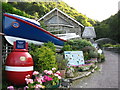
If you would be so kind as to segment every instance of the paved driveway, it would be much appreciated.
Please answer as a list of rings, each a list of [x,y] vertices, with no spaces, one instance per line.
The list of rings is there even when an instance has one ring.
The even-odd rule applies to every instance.
[[[112,52],[108,51],[104,51],[106,57],[106,61],[104,63],[100,64],[100,69],[101,70],[97,71],[88,77],[87,78],[83,78],[79,80],[74,81],[72,84],[71,88],[118,88],[118,58],[119,60],[118,55],[120,56],[119,54]]]

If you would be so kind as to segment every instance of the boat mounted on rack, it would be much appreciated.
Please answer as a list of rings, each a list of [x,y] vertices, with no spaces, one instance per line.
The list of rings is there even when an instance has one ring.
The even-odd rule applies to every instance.
[[[3,23],[4,29],[3,31],[5,35],[6,40],[12,45],[13,45],[13,42],[17,40],[24,40],[28,42],[29,43],[33,43],[39,45],[40,45],[46,42],[50,42],[49,41],[53,43],[57,46],[60,47],[58,46],[62,46],[65,44],[63,43],[67,41],[65,40],[60,38],[54,35],[40,27],[39,21],[38,23],[37,21],[27,18],[26,18],[22,16],[20,16],[13,14],[4,13],[4,18]]]

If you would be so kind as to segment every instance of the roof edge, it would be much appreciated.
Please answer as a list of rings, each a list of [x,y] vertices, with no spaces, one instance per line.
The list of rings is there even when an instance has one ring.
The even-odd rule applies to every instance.
[[[83,25],[79,22],[68,15],[62,11],[57,8],[52,9],[50,12],[49,12],[39,19],[36,21],[39,21],[46,17],[47,16],[54,11],[57,10],[61,13],[63,14],[70,19],[81,26],[84,27],[84,25]]]

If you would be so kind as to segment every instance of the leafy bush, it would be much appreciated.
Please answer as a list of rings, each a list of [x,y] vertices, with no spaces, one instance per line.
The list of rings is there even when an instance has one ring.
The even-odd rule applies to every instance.
[[[101,57],[101,62],[104,62],[105,61],[105,57],[104,54],[101,54],[100,59]]]
[[[67,60],[62,57],[64,56],[60,54],[56,54],[57,63],[58,69],[59,70],[65,70],[67,66],[68,60]]]
[[[31,56],[32,55],[34,62],[35,66],[35,70],[39,71],[39,70],[43,71],[44,70],[48,70],[52,69],[52,67],[58,68],[57,67],[56,58],[55,53],[56,55],[55,50],[54,44],[53,44],[49,42],[50,43],[45,43],[45,45],[40,47],[41,46],[31,45],[31,47],[32,47],[30,51]]]
[[[4,12],[8,13],[12,13],[22,16],[29,18],[34,18],[34,16],[32,16],[26,13],[25,12],[18,9],[17,9],[11,5],[12,4],[2,2],[3,13]]]
[[[86,40],[87,39],[78,39],[74,40],[71,40],[65,43],[64,47],[62,48],[70,49],[71,50],[75,50],[73,51],[78,50],[82,50],[84,47],[88,46],[92,46],[92,43],[91,42]]]
[[[44,43],[44,47],[45,46],[49,48],[53,50],[52,51],[56,52],[54,51],[56,51],[56,47],[55,47],[54,43],[50,42],[46,43]]]
[[[47,69],[48,70],[52,69],[52,67],[53,67],[57,68],[56,61],[55,52],[51,51],[53,50],[45,46],[41,46],[43,47],[36,49],[36,51],[38,54],[39,60],[38,58],[37,65],[39,68],[39,69],[43,70],[42,71]]]
[[[113,45],[113,47],[115,47],[120,48],[120,44],[116,45]]]
[[[89,52],[90,50],[95,51],[97,49],[95,47],[91,46],[87,46],[81,49],[83,50],[81,51],[85,52]]]
[[[89,55],[90,58],[97,58],[98,57],[98,53],[96,51],[90,50]]]
[[[115,45],[109,44],[104,44],[103,47],[113,47],[120,48],[120,44]]]
[[[58,64],[58,69],[61,70],[65,70],[67,66],[68,61],[66,59],[62,59],[64,60],[61,60],[57,62]]]
[[[98,62],[104,62],[105,61],[105,57],[104,54],[98,54]]]
[[[89,53],[87,52],[82,53],[84,54],[84,60],[90,60],[92,58],[89,57]]]
[[[63,46],[62,51],[72,51],[71,45],[64,45],[64,48]]]
[[[112,47],[112,44],[106,44],[104,45],[102,46],[104,47]]]

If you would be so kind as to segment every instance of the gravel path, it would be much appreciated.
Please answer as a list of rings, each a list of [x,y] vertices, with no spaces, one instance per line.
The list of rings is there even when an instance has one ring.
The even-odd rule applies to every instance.
[[[71,88],[118,88],[118,56],[119,54],[112,52],[108,51],[104,51],[106,59],[106,61],[104,63],[100,64],[100,69],[101,70],[97,71],[91,75],[86,78],[84,78],[77,80],[72,83]]]

